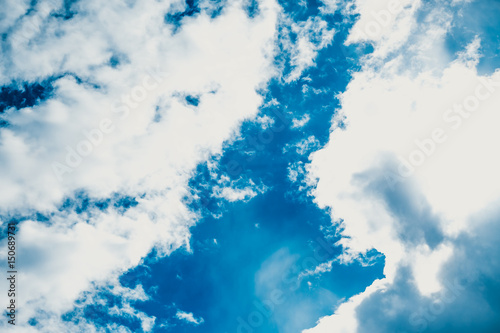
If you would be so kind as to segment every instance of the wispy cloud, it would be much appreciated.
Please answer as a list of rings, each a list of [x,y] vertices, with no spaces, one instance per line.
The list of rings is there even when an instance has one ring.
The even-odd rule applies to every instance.
[[[202,324],[204,321],[205,320],[201,317],[197,318],[194,317],[193,313],[183,312],[185,311],[178,310],[176,314],[176,317],[177,319],[185,321],[191,324],[198,325]]]

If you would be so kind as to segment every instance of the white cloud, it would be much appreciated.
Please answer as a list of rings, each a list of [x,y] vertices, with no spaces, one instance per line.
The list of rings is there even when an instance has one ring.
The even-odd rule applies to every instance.
[[[268,116],[266,115],[264,115],[258,118],[254,121],[260,124],[263,130],[264,130],[271,127],[273,124],[274,126],[274,120]]]
[[[209,162],[208,165],[210,174],[213,180],[218,183],[210,186],[210,189],[212,197],[223,199],[229,202],[243,201],[247,201],[253,198],[259,194],[265,193],[269,188],[263,184],[257,184],[251,179],[247,179],[243,177],[233,180],[232,180],[226,175],[221,175],[216,172],[218,167],[216,163]],[[219,205],[223,205],[223,203],[219,203]]]
[[[313,136],[308,136],[310,137],[305,138],[294,144],[288,144],[283,148],[283,152],[285,153],[293,149],[296,153],[300,155],[304,155],[314,149],[318,148],[320,144],[318,140]]]
[[[321,0],[324,6],[320,7],[320,11],[325,14],[334,14],[337,10],[339,6],[339,1],[337,0]]]
[[[285,79],[288,82],[296,81],[308,67],[315,66],[315,60],[318,51],[332,43],[335,32],[334,28],[329,28],[327,22],[316,16],[308,18],[306,22],[292,23],[291,26],[291,31],[297,35],[297,41],[288,45],[288,46],[291,51],[291,64],[294,68]]]
[[[296,129],[301,128],[306,125],[309,121],[310,120],[310,116],[307,114],[305,115],[299,119],[293,119],[292,122],[292,128]]]
[[[85,291],[96,292],[98,286],[106,286],[125,270],[136,265],[155,247],[164,255],[189,244],[189,229],[198,217],[185,206],[184,198],[189,195],[188,182],[197,164],[222,151],[223,141],[229,140],[243,120],[256,116],[262,97],[257,93],[275,73],[272,66],[275,28],[279,9],[273,0],[260,2],[260,15],[250,19],[237,1],[228,5],[215,20],[205,13],[186,19],[175,35],[164,21],[165,13],[180,2],[164,1],[144,1],[131,3],[91,1],[73,3],[74,17],[66,21],[42,12],[41,26],[22,38],[16,38],[28,17],[23,17],[18,25],[10,26],[6,42],[11,47],[3,49],[0,82],[5,84],[15,80],[34,82],[55,76],[53,96],[38,105],[20,110],[9,109],[3,116],[11,125],[0,132],[0,181],[3,185],[0,194],[0,210],[4,213],[30,214],[34,210],[51,217],[49,223],[27,220],[19,224],[20,281],[23,289],[18,300],[23,312],[16,329],[30,331],[71,331],[74,324],[61,322],[60,315],[72,309],[75,301]],[[111,206],[102,211],[94,207],[79,215],[72,211],[57,211],[64,197],[73,198],[81,189],[93,200],[107,199],[116,193],[137,198],[138,204],[124,212]],[[67,165],[68,151],[92,151],[58,175],[53,170],[54,162]],[[180,96],[199,96],[198,106],[189,105]],[[151,318],[141,318],[145,329],[150,329],[154,323]],[[92,331],[92,323],[82,322],[79,330]],[[37,328],[30,328],[26,321],[37,316]],[[109,60],[113,55],[120,60],[116,67],[109,66]],[[15,9],[10,15],[19,16],[22,11]],[[13,24],[14,20],[6,20],[4,24]],[[102,126],[103,120],[113,123]]]
[[[329,272],[332,270],[332,265],[335,261],[331,260],[330,261],[324,262],[318,265],[312,270],[307,270],[299,274],[299,278],[307,277],[310,276],[321,275],[322,273]]]
[[[230,202],[240,201],[245,200],[245,201],[250,199],[256,196],[258,194],[250,187],[249,187],[242,189],[226,188],[228,187],[221,189],[220,193],[217,194],[218,197],[224,198]]]
[[[179,310],[178,310],[176,314],[176,316],[179,320],[183,320],[187,322],[195,325],[199,325],[203,323],[204,321],[204,319],[200,317],[201,318],[195,318],[193,314],[194,313],[189,313]]]
[[[420,6],[420,1],[398,0],[387,0],[379,1],[357,0],[353,11],[359,15],[359,19],[353,27],[345,44],[364,42],[374,42],[377,46],[375,53],[382,54],[386,54],[393,50],[407,40],[409,35],[414,27],[415,23],[414,13]]]
[[[151,332],[155,324],[155,317],[148,317],[145,313],[138,311],[132,307],[128,304],[123,305],[125,306],[119,307],[116,305],[112,307],[108,310],[108,313],[113,316],[128,317],[136,318],[140,320],[141,324],[141,328],[143,332]]]
[[[455,271],[457,278],[467,276],[466,271],[454,268],[461,256],[458,251],[464,247],[462,239],[474,234],[477,217],[500,198],[500,185],[495,181],[500,165],[493,142],[499,142],[500,138],[495,125],[500,121],[497,107],[500,103],[500,71],[480,76],[476,70],[479,42],[477,38],[452,62],[447,61],[453,56],[446,52],[444,38],[454,14],[453,10],[441,4],[426,12],[416,12],[420,5],[416,3],[401,9],[393,19],[398,22],[387,26],[374,40],[375,51],[365,59],[363,69],[355,74],[341,98],[341,108],[335,119],[328,146],[312,154],[308,168],[310,178],[318,182],[313,194],[319,207],[331,207],[333,222],[341,226],[343,238],[339,243],[346,249],[341,260],[350,261],[374,248],[385,255],[384,279],[373,283],[365,292],[353,297],[338,308],[333,316],[322,318],[316,327],[306,332],[386,332],[404,328],[416,330],[422,318],[414,315],[419,307],[434,309],[432,304],[447,292],[446,281]],[[372,13],[382,9],[378,2],[357,1],[361,17],[347,41],[356,42],[364,40],[361,35],[363,25],[374,20]],[[441,325],[460,322],[459,314],[467,297],[461,294],[458,301],[432,317]],[[485,273],[496,247],[481,252],[488,256],[470,265]],[[466,295],[482,304],[493,306],[475,285]],[[481,233],[481,238],[469,241],[468,246],[483,242],[490,244]],[[399,20],[408,29],[397,30]],[[485,323],[491,323],[494,319],[485,314]],[[433,321],[425,320],[427,327],[432,327]],[[417,14],[424,17],[417,20]]]

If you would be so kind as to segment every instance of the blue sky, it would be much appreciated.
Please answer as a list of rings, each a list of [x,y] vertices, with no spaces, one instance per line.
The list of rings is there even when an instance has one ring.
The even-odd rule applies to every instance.
[[[25,0],[5,3],[0,12],[0,215],[2,224],[0,260],[6,269],[7,222],[17,223],[19,295],[16,326],[1,320],[0,330],[8,332],[296,332],[319,333],[499,332],[498,226],[500,186],[496,180],[500,160],[496,153],[500,76],[498,2],[487,0],[458,1],[362,0],[275,1],[147,0],[106,2],[98,1]]]
[[[270,117],[275,123],[267,129],[252,120],[242,124],[240,138],[226,146],[218,162],[217,177],[226,176],[235,181],[252,181],[267,188],[266,192],[246,202],[226,203],[212,196],[212,189],[218,182],[205,164],[200,164],[190,182],[191,187],[201,198],[191,203],[191,208],[200,210],[203,217],[191,231],[190,249],[181,248],[168,257],[159,259],[154,251],[145,258],[143,264],[121,276],[120,281],[123,286],[134,289],[139,283],[152,296],[151,300],[135,304],[136,308],[157,319],[165,327],[156,329],[160,332],[229,332],[246,330],[238,318],[249,324],[253,319],[251,314],[257,312],[264,318],[264,323],[249,327],[257,332],[295,331],[312,327],[318,318],[330,314],[340,302],[364,290],[374,279],[382,277],[383,256],[374,252],[372,265],[364,267],[357,263],[350,265],[334,264],[332,271],[298,281],[301,272],[335,259],[342,249],[333,245],[338,239],[327,212],[318,208],[304,190],[300,193],[296,185],[289,181],[287,167],[292,163],[308,163],[307,155],[297,153],[294,148],[283,154],[284,147],[312,135],[318,140],[317,147],[327,142],[332,112],[338,107],[338,100],[331,98],[332,92],[343,90],[349,77],[348,71],[355,68],[355,62],[339,51],[338,43],[324,48],[316,58],[317,66],[301,74],[306,78],[287,84],[275,79],[270,82],[264,95],[264,104],[274,100],[280,104],[261,108],[260,115]],[[312,3],[306,8],[284,3],[284,7],[299,21],[318,14],[318,4]],[[282,292],[284,303],[276,304],[271,318],[255,302],[269,302],[273,289]],[[203,323],[197,325],[175,317],[178,311],[193,313],[195,319],[203,318]],[[97,317],[106,316],[107,307],[90,306],[86,311]],[[309,115],[309,121],[299,130],[293,128],[292,119],[300,118]],[[333,27],[340,27],[341,15],[327,17],[327,23]],[[289,67],[290,55],[284,52],[277,55],[277,61],[282,61]],[[335,37],[341,43],[346,36],[340,32]],[[321,91],[317,93],[304,92],[304,87]],[[132,321],[125,324],[138,328],[139,322]],[[197,104],[193,97],[187,96],[188,103]],[[189,8],[184,15],[191,15],[197,11]],[[264,282],[258,277],[263,273],[266,277]],[[276,271],[268,272],[269,267],[277,267]]]

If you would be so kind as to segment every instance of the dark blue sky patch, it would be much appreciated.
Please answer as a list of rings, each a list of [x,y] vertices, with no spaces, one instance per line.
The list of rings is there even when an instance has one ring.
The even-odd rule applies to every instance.
[[[107,66],[108,65],[113,68],[118,68],[122,65],[131,63],[130,62],[130,60],[126,54],[119,52],[115,51],[117,50],[112,50],[113,53],[111,57],[109,58],[108,62]]]
[[[215,1],[210,1],[203,4],[207,5],[204,7],[200,7],[200,2],[197,0],[185,0],[185,10],[181,12],[167,13],[164,20],[166,24],[173,26],[173,33],[176,34],[183,24],[183,20],[187,17],[193,17],[203,12],[213,19],[221,15],[227,3],[227,0]]]
[[[186,8],[183,12],[171,13],[167,13],[165,16],[165,23],[173,26],[174,28],[173,32],[175,33],[180,28],[182,24],[182,20],[186,17],[196,16],[195,15],[201,12],[200,8],[199,8],[197,0],[186,0]]]
[[[251,18],[253,18],[259,15],[260,11],[259,4],[257,0],[251,0],[249,1],[248,2],[246,8],[245,7],[248,16]]]
[[[189,105],[197,107],[199,104],[200,100],[199,96],[189,95],[188,94],[185,98],[185,100]]]
[[[83,77],[71,72],[66,72],[55,76],[50,76],[38,82],[17,82],[15,81],[8,85],[0,87],[0,112],[4,112],[8,108],[12,107],[19,109],[27,107],[31,107],[55,96],[56,90],[53,83],[64,77],[70,77],[74,79],[77,84],[85,86],[92,89],[103,89],[101,85],[87,77]]]
[[[118,211],[122,211],[123,214],[126,210],[127,210],[138,205],[136,198],[128,196],[123,196],[115,195],[114,202],[114,206]]]
[[[78,215],[86,211],[90,208],[89,205],[91,200],[86,192],[82,190],[75,192],[74,196],[65,198],[59,209],[61,211],[75,211]]]
[[[35,9],[36,4],[40,2],[40,0],[31,0],[30,3],[29,7],[30,7],[27,12],[26,15],[28,15],[34,11]]]
[[[0,112],[3,112],[7,109],[11,108],[20,109],[33,106],[51,97],[53,92],[53,88],[51,80],[41,82],[31,83],[26,82],[22,83],[13,83],[7,86],[0,87]]]
[[[313,0],[306,0],[307,6],[302,6],[299,1],[290,1],[280,0],[279,3],[287,14],[291,15],[294,21],[304,21],[313,16],[318,16],[320,13],[319,8],[323,5],[321,1]]]
[[[62,8],[58,11],[52,14],[54,17],[66,20],[72,19],[77,13],[73,8],[72,9],[73,4],[77,3],[80,0],[64,0]]]
[[[190,194],[189,198],[186,198],[186,203],[191,210],[203,213],[204,215],[219,214],[220,210],[219,200],[212,197],[212,188],[217,185],[217,179],[213,179],[210,174],[207,163],[198,164],[195,176],[191,178],[189,182]],[[190,200],[196,196],[200,198],[197,200]]]
[[[109,65],[113,68],[117,68],[120,63],[120,59],[117,55],[113,55],[109,60]]]
[[[0,233],[1,231],[0,238],[0,242],[8,237],[8,224],[15,225],[17,229],[18,224],[23,221],[28,219],[27,217],[15,216],[8,216],[2,215],[4,216],[0,216],[0,220],[3,222],[0,225]]]
[[[9,127],[10,123],[7,120],[0,118],[0,128],[2,128]],[[1,118],[1,114],[0,116]]]
[[[59,208],[59,212],[75,212],[78,214],[91,214],[95,211],[105,211],[111,207],[115,210],[123,214],[129,209],[138,205],[136,198],[131,196],[121,195],[115,192],[110,198],[91,198],[86,191],[79,190],[71,197],[66,197]]]
[[[38,320],[37,322],[36,318],[31,318],[27,321],[30,326],[36,326],[38,324]]]
[[[7,215],[0,215],[0,220],[3,223],[0,223],[0,241],[7,237],[7,232],[8,224],[11,223],[15,224],[17,229],[18,225],[25,221],[30,220],[41,222],[49,225],[52,223],[50,217],[54,214],[46,214],[43,212],[37,212],[27,213],[21,214],[16,212],[12,212]]]
[[[50,218],[50,216],[48,216],[40,212],[36,212],[35,215],[35,220],[37,221],[44,222],[46,222],[44,223],[49,222]]]

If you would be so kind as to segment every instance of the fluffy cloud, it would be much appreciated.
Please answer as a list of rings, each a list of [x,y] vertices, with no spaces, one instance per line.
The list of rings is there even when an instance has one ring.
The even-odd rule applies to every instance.
[[[328,23],[318,16],[313,16],[304,21],[290,24],[290,32],[296,35],[296,41],[289,44],[288,47],[291,53],[291,62],[292,70],[285,79],[287,83],[297,80],[302,74],[304,70],[314,65],[315,65],[315,59],[318,51],[331,44],[335,33],[334,29],[328,27]]]
[[[194,313],[189,313],[179,310],[178,310],[176,314],[176,316],[179,320],[183,320],[194,325],[199,325],[203,323],[204,321],[204,319],[202,318],[196,319],[193,314]]]
[[[4,216],[25,216],[18,225],[19,259],[19,308],[24,309],[16,327],[17,331],[93,331],[93,324],[82,321],[76,324],[61,321],[59,316],[73,308],[74,302],[84,291],[112,285],[118,274],[135,265],[155,247],[163,255],[189,243],[189,227],[195,223],[197,216],[186,207],[184,198],[189,194],[188,182],[197,164],[222,151],[223,142],[231,138],[242,121],[255,116],[263,98],[257,93],[275,73],[272,67],[275,29],[279,8],[273,0],[261,2],[259,14],[250,19],[240,2],[229,3],[216,18],[204,6],[197,15],[180,17],[182,25],[178,28],[165,22],[165,14],[184,11],[181,1],[144,1],[129,3],[117,1],[81,1],[65,9],[62,1],[36,2],[28,13],[28,4],[19,2],[9,13],[1,28],[7,33],[2,55],[0,83],[51,81],[54,90],[47,99],[31,107],[6,110],[2,117],[9,125],[0,131],[0,181],[4,185],[0,194],[0,209]],[[64,209],[63,202],[78,202],[83,194],[92,202],[106,205],[90,205],[78,212],[74,209]],[[145,330],[151,329],[155,320],[124,306],[116,311],[139,317]],[[118,196],[134,198],[135,205],[125,205],[113,199]],[[47,222],[30,217],[35,211],[48,218]],[[38,322],[32,327],[28,321],[35,316]]]
[[[310,178],[318,181],[313,193],[319,206],[332,208],[332,220],[340,227],[343,238],[340,242],[345,251],[341,259],[348,263],[374,248],[386,256],[385,279],[375,281],[364,293],[354,296],[338,308],[333,316],[322,318],[316,327],[306,332],[415,332],[422,331],[437,332],[441,330],[489,332],[499,328],[495,314],[499,303],[493,300],[498,294],[498,266],[494,257],[499,247],[493,239],[497,236],[498,212],[492,208],[500,197],[500,187],[496,180],[500,161],[494,145],[500,138],[495,125],[500,121],[497,109],[500,102],[500,70],[480,75],[476,68],[479,61],[480,37],[469,40],[469,46],[457,54],[447,53],[445,36],[463,3],[424,5],[416,3],[401,7],[377,36],[361,36],[362,28],[377,20],[373,14],[383,9],[359,0],[357,8],[361,16],[351,32],[349,42],[372,41],[375,51],[366,57],[362,70],[355,74],[341,98],[342,106],[335,118],[329,142],[325,148],[313,154],[308,170]],[[468,300],[485,311],[480,314],[467,305]],[[398,29],[400,23],[409,29]]]

